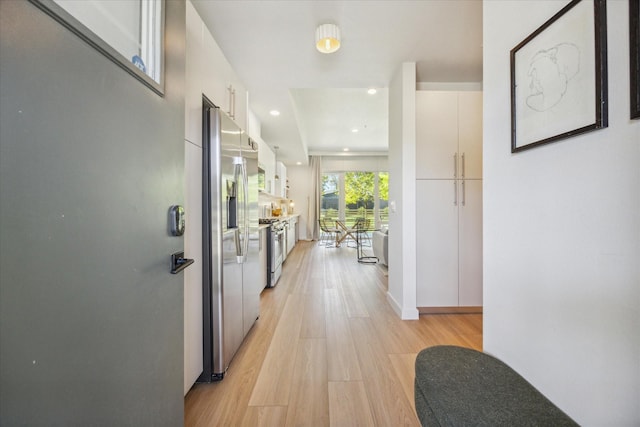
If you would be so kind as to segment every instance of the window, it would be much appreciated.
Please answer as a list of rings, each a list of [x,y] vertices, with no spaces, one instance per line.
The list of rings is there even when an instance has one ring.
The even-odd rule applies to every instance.
[[[163,54],[164,0],[97,0],[89,1],[67,0],[30,0],[95,48],[159,94],[163,95]]]
[[[322,190],[321,213],[321,217],[331,220],[335,220],[340,219],[339,214],[340,199],[339,182],[339,174],[327,174],[322,176]]]
[[[372,172],[345,172],[345,203],[346,207],[344,216],[347,223],[353,223],[358,218],[370,219],[372,223],[374,222],[375,182],[375,174]]]
[[[353,224],[357,218],[370,219],[377,229],[388,224],[388,172],[366,172],[355,171],[351,172],[323,174],[322,188],[321,217],[331,220],[343,220],[349,225]]]

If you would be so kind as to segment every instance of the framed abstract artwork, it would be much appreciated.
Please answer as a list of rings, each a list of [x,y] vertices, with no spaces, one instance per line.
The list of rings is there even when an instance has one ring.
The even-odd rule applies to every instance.
[[[606,127],[608,123],[607,80],[606,0],[573,0],[510,51],[511,79],[511,149],[513,153]]]

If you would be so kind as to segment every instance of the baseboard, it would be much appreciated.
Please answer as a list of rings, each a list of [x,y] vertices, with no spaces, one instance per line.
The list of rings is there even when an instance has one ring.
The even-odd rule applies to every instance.
[[[380,270],[381,270],[382,274],[386,277],[388,277],[388,267],[382,264],[378,263],[377,265]]]
[[[419,317],[419,312],[415,308],[411,308],[403,309],[400,306],[397,302],[389,292],[387,292],[387,299],[392,308],[397,315],[403,320],[417,320]]]
[[[462,306],[464,307],[457,306],[452,307],[417,307],[419,314],[483,314],[483,306]]]

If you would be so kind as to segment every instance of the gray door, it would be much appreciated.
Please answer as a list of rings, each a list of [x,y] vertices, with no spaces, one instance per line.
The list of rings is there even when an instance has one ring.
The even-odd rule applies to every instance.
[[[28,1],[0,1],[0,425],[181,425],[183,421],[183,276],[169,274],[170,254],[183,248],[183,240],[168,233],[168,207],[182,203],[184,166],[184,47],[185,3],[166,2],[166,39],[170,41],[165,64],[165,97],[160,97]]]

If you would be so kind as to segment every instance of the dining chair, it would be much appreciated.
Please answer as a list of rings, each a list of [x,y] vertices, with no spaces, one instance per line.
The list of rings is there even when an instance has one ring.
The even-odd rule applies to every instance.
[[[331,227],[327,225],[326,218],[319,218],[319,224],[321,231],[321,235],[319,245],[322,245],[326,247],[337,247],[336,243],[338,239],[338,235],[340,234],[340,230],[336,227]]]

